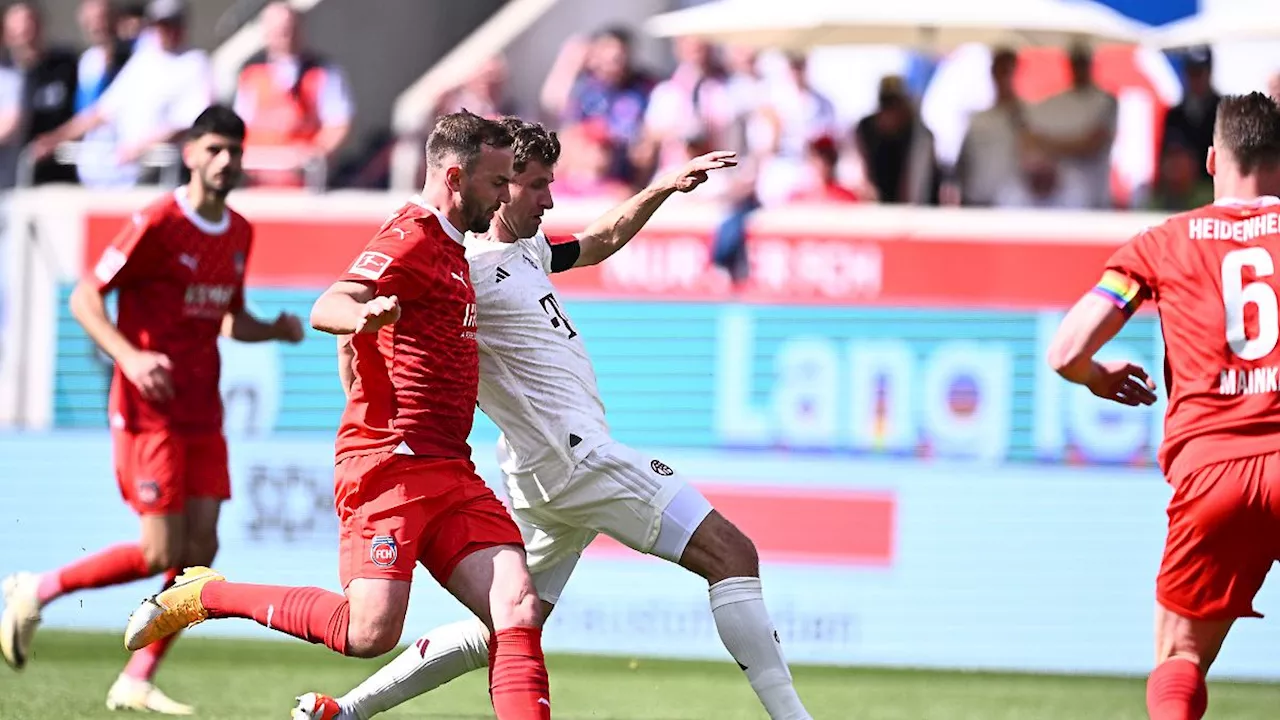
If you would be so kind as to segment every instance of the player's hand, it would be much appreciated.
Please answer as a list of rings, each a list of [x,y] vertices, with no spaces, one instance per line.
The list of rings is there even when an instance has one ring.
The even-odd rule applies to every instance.
[[[121,369],[125,376],[139,391],[148,402],[164,402],[172,399],[174,392],[171,373],[172,367],[170,359],[164,354],[148,351],[139,351],[122,359],[120,363]]]
[[[1087,386],[1094,395],[1128,406],[1151,405],[1156,401],[1155,384],[1141,366],[1123,361],[1115,361],[1106,363],[1095,363]]]
[[[680,168],[669,175],[664,181],[665,186],[679,192],[688,193],[708,179],[708,173],[714,170],[731,167],[738,165],[736,152],[730,151],[714,151],[693,159]]]
[[[388,297],[379,296],[365,303],[363,307],[363,315],[355,324],[355,333],[372,333],[385,326],[395,323],[400,318],[401,310],[397,297],[393,295]]]
[[[301,342],[304,338],[304,331],[301,319],[296,315],[282,311],[273,322],[275,336],[278,340],[294,344]]]

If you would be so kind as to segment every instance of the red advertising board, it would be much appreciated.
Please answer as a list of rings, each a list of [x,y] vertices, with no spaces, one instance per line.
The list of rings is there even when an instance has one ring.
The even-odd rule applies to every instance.
[[[604,264],[557,275],[554,282],[567,296],[662,301],[739,301],[764,303],[1006,308],[1058,307],[1070,304],[1095,282],[1115,245],[1037,238],[1001,238],[996,243],[975,237],[972,231],[907,238],[884,233],[860,234],[856,229],[837,235],[802,232],[756,232],[749,237],[750,279],[743,287],[733,288],[726,275],[709,262],[710,233],[705,229],[674,230],[665,228],[645,231],[617,256]],[[256,220],[255,244],[248,269],[248,282],[256,286],[325,288],[345,268],[377,227],[377,220]],[[87,214],[85,264],[89,266],[129,217],[124,213]],[[576,228],[546,228],[570,233]]]

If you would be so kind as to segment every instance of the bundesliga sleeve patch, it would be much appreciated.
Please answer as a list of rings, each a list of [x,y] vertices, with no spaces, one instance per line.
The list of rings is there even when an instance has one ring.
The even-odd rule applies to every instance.
[[[1131,316],[1141,304],[1143,299],[1143,285],[1136,280],[1115,270],[1107,270],[1092,292],[1110,301],[1127,316]]]
[[[366,251],[360,255],[349,269],[349,273],[373,280],[378,280],[392,262],[392,258],[386,254],[370,251]]]
[[[107,247],[104,251],[94,269],[94,276],[103,284],[109,283],[123,268],[127,262],[128,258],[126,254],[116,247]]]

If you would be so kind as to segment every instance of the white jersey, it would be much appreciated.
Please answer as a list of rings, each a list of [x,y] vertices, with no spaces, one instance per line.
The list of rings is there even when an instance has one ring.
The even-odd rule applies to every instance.
[[[479,407],[502,431],[497,451],[513,506],[528,507],[546,502],[567,484],[579,461],[610,438],[593,368],[581,338],[547,275],[571,267],[579,255],[576,242],[557,247],[556,252],[541,231],[532,237],[507,244],[469,233],[464,241],[476,298],[480,364]]]

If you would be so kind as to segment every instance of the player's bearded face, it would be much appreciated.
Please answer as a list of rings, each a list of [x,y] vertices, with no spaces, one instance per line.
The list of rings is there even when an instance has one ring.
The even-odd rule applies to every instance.
[[[510,200],[509,182],[513,173],[512,168],[513,157],[509,148],[501,150],[486,146],[465,178],[461,188],[461,210],[469,231],[475,233],[486,233],[495,214],[502,205]]]
[[[209,134],[195,140],[188,149],[187,163],[189,167],[207,189],[225,196],[239,182],[242,172],[243,143],[236,139],[213,134]]]

